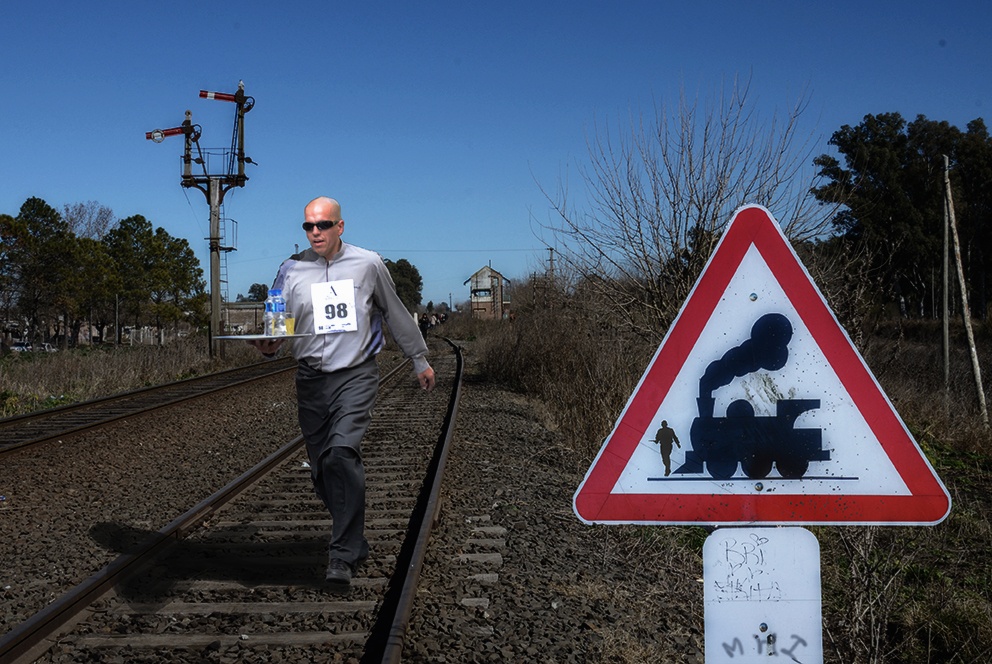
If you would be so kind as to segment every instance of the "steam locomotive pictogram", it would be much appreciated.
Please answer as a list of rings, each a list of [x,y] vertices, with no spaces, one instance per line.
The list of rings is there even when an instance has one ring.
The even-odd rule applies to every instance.
[[[697,404],[698,414],[690,428],[691,449],[686,451],[684,464],[675,470],[674,474],[700,474],[706,471],[715,479],[729,479],[735,475],[739,464],[747,478],[758,479],[767,477],[774,466],[783,479],[801,479],[808,470],[810,462],[830,460],[830,452],[822,448],[822,433],[820,429],[795,429],[795,421],[803,413],[820,407],[820,399],[781,399],[777,401],[775,416],[755,416],[753,405],[745,400],[735,400],[727,408],[726,417],[714,417],[715,390],[730,383],[734,379],[762,369],[775,371],[784,367],[788,359],[788,345],[793,333],[791,323],[783,314],[765,314],[752,326],[751,338],[709,365],[701,379]]]

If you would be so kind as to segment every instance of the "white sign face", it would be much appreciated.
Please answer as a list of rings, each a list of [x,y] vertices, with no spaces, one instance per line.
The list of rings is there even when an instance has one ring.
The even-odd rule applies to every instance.
[[[707,537],[703,547],[704,584],[705,658],[707,663],[728,662],[752,663],[773,661],[795,661],[811,664],[823,663],[819,547],[815,536],[802,527],[778,528],[720,528]]]
[[[702,416],[697,399],[703,396],[713,398],[711,417],[717,425],[730,422],[733,402],[743,401],[750,406],[746,416],[756,425],[782,422],[776,417],[781,405],[801,401],[797,407],[812,406],[800,412],[786,432],[811,431],[820,437],[806,456],[806,471],[783,474],[780,464],[768,463],[769,471],[753,478],[761,481],[763,492],[815,494],[842,494],[904,496],[911,494],[837,376],[755,247],[749,248],[696,343],[700,351],[687,358],[614,488],[623,493],[677,492],[681,494],[709,494],[718,491],[757,493],[739,457],[732,460],[728,478],[714,478],[693,444],[690,433],[695,421]],[[752,334],[755,324],[766,316],[777,316],[791,328],[791,338],[783,345],[784,365],[776,370],[754,365],[744,366],[731,354],[740,348],[746,365],[763,337]],[[670,452],[671,475],[665,476],[664,460],[654,439],[664,419],[683,443]]]
[[[690,524],[934,524],[947,517],[951,498],[768,211],[753,205],[738,210],[574,497],[576,516],[588,523]]]

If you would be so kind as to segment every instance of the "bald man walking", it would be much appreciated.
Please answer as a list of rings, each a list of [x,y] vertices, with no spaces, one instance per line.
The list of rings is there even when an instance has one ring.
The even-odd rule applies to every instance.
[[[383,349],[385,324],[406,357],[410,358],[422,389],[429,391],[435,387],[435,374],[426,359],[427,345],[416,323],[397,295],[391,276],[379,254],[342,242],[345,224],[338,201],[319,196],[305,206],[303,227],[311,247],[282,262],[272,288],[280,288],[296,321],[296,332],[312,335],[288,340],[265,340],[254,343],[269,358],[287,341],[299,363],[296,379],[299,423],[306,443],[315,491],[331,514],[332,524],[326,580],[334,591],[347,591],[360,564],[370,555],[365,533],[365,476],[360,443],[369,425],[376,398],[379,376],[375,356]]]

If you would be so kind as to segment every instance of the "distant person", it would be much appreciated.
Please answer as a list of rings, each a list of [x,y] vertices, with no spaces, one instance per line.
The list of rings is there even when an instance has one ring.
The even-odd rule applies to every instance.
[[[673,429],[668,426],[667,420],[662,420],[661,427],[657,432],[654,441],[660,445],[660,450],[665,469],[665,477],[671,474],[670,458],[673,443],[681,449],[681,444]]]
[[[371,412],[376,400],[379,374],[375,357],[384,345],[384,322],[406,357],[411,359],[421,387],[429,392],[435,387],[435,374],[426,359],[427,345],[412,317],[399,298],[387,268],[378,254],[343,242],[344,221],[338,201],[320,196],[305,206],[303,227],[311,247],[281,263],[272,288],[280,288],[296,321],[296,333],[313,335],[290,340],[293,355],[299,363],[296,379],[299,423],[306,443],[315,491],[333,516],[326,580],[335,591],[347,591],[360,564],[370,555],[365,534],[365,475],[359,446],[371,420]],[[252,342],[265,356],[272,357],[285,340],[263,340]]]

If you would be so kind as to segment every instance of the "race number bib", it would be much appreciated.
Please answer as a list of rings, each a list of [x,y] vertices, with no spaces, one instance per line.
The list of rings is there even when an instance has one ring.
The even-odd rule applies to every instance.
[[[322,334],[358,331],[355,304],[355,291],[353,279],[345,279],[331,282],[312,284],[311,291],[314,320],[314,334]]]

